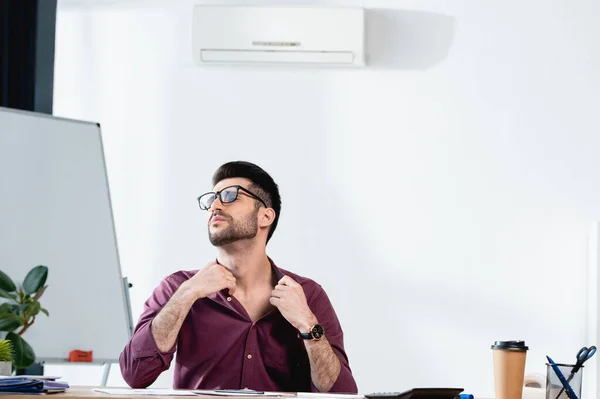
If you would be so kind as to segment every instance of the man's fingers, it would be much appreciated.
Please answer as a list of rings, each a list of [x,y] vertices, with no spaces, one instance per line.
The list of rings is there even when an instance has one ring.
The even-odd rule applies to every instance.
[[[271,297],[269,300],[272,305],[278,307],[279,303],[280,303],[280,299],[275,297]]]
[[[234,277],[232,273],[224,267],[222,266],[221,265],[222,269],[222,275],[225,277]]]
[[[284,292],[290,288],[288,286],[277,284],[279,285],[275,286],[274,290],[276,290]]]
[[[298,286],[299,284],[290,277],[289,276],[285,276],[279,280],[278,284],[291,287]]]
[[[272,291],[271,296],[271,297],[280,298],[284,295],[284,291],[275,289],[275,290]]]
[[[229,295],[234,295],[237,286],[236,286],[235,282],[231,283],[225,288],[227,288],[229,289]]]
[[[224,280],[224,288],[228,288],[229,290],[229,295],[233,295],[235,293],[237,285],[236,284],[236,279],[235,279],[232,274],[231,276],[227,276]]]

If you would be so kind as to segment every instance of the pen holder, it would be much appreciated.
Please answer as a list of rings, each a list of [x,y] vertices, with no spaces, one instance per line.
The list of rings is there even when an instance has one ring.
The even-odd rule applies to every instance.
[[[547,363],[546,382],[546,399],[571,399],[563,385],[556,372],[551,365]],[[571,374],[575,365],[557,364],[556,365],[566,380],[570,377],[572,378],[568,381],[568,384],[577,398],[571,398],[573,399],[581,399],[582,381],[583,366],[571,377]]]

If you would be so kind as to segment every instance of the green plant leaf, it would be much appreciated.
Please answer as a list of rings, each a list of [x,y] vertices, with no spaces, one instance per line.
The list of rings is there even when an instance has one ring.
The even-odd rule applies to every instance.
[[[48,286],[46,285],[39,289],[32,298],[33,301],[37,301],[43,294],[47,288]]]
[[[41,308],[41,306],[39,302],[33,302],[29,307],[27,310],[27,313],[29,317],[35,317],[40,312]]]
[[[15,284],[9,276],[4,273],[4,272],[0,271],[0,288],[3,290],[10,292],[16,291],[16,286]]]
[[[25,304],[23,305],[17,305],[13,308],[16,314],[21,315],[23,315],[27,310],[30,305],[31,304]]]
[[[47,309],[43,308],[42,308],[39,310],[47,316],[49,316],[49,313]]]
[[[43,287],[46,281],[48,273],[48,267],[41,265],[35,267],[28,273],[23,282],[23,291],[27,294],[31,295],[37,292],[41,288]]]
[[[32,365],[35,361],[36,357],[34,352],[30,345],[20,336],[13,332],[7,333],[6,339],[9,339],[12,343],[14,354],[14,366],[19,369],[26,368]]]
[[[12,364],[13,358],[13,349],[12,344],[10,340],[5,339],[0,341],[0,362],[11,362]]]
[[[20,310],[22,305],[16,304],[12,304],[8,305],[11,307],[11,313],[16,315],[20,314]]]
[[[16,301],[17,299],[17,295],[9,293],[9,292],[1,288],[0,289],[0,298],[4,298],[11,299]]]
[[[9,314],[1,318],[0,319],[0,331],[7,331],[9,332],[13,331],[22,325],[23,325],[23,318],[19,317],[18,316]]]
[[[0,319],[4,314],[8,314],[12,313],[12,305],[8,303],[5,302],[5,303],[0,304]]]

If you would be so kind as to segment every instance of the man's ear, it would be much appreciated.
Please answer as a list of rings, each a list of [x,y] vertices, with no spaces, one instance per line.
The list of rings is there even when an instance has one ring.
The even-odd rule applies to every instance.
[[[261,216],[259,222],[259,226],[262,227],[268,227],[274,222],[275,216],[275,211],[271,208],[265,208],[261,214]]]

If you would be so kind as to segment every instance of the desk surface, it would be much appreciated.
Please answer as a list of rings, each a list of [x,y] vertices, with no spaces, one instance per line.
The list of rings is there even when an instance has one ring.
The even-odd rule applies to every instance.
[[[65,398],[72,399],[193,399],[197,397],[215,399],[240,399],[240,397],[235,397],[223,396],[219,397],[202,395],[188,396],[146,395],[117,395],[94,391],[93,389],[98,387],[73,386],[64,392],[45,395],[29,394],[4,394],[0,395],[0,399],[31,399],[50,398],[61,399]]]
[[[117,395],[94,391],[93,389],[100,387],[86,386],[73,386],[63,393],[59,393],[46,395],[10,394],[0,394],[0,399],[38,399],[42,398],[55,399],[193,399],[197,398],[208,399],[244,399],[243,397],[237,396],[209,396],[205,395],[185,396],[153,395],[141,395],[137,396],[129,395]],[[361,395],[325,394],[298,393],[298,397],[292,396],[295,399],[309,399],[324,398],[339,399],[344,398],[355,399]],[[538,396],[529,396],[524,394],[522,399],[538,399]],[[268,399],[277,399],[270,396]],[[539,391],[546,393],[543,389]],[[257,399],[255,397],[246,399]],[[546,397],[540,395],[539,398]],[[475,399],[484,399],[479,397]]]
[[[244,399],[243,397],[237,396],[211,396],[205,395],[183,396],[155,395],[117,395],[93,391],[93,389],[98,387],[73,386],[62,393],[58,393],[45,395],[25,394],[0,394],[0,399],[38,399],[42,398],[55,399],[193,399],[197,398],[208,399]],[[354,399],[358,395],[322,394],[323,397],[339,398],[345,396]],[[309,395],[305,395],[302,399],[308,399]],[[278,399],[271,397],[270,399]],[[256,399],[256,397],[251,398]]]
[[[98,387],[73,386],[62,393],[57,393],[45,395],[29,394],[4,394],[0,395],[0,399],[29,399],[52,398],[59,399],[63,398],[76,399],[80,398],[83,399],[109,399],[107,398],[116,399],[150,399],[154,398],[159,399],[183,399],[191,397],[179,396],[147,396],[115,395],[93,391],[93,389]]]

